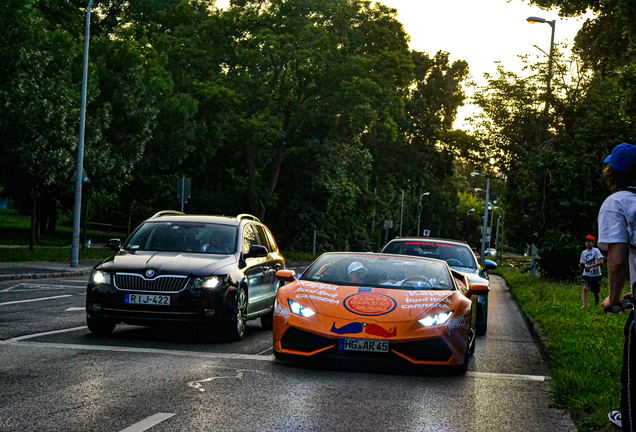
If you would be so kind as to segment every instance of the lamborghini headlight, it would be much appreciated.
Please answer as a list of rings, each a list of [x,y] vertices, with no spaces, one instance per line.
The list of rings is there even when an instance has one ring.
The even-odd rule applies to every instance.
[[[98,270],[94,270],[90,278],[91,283],[96,284],[94,285],[105,284],[110,284],[111,282],[111,274],[103,271]]]
[[[288,301],[291,312],[295,314],[303,317],[308,318],[316,314],[315,313],[312,309],[311,309],[300,304],[290,299],[288,299]]]
[[[425,327],[429,327],[437,325],[441,325],[446,323],[453,313],[452,311],[448,312],[442,313],[432,316],[428,316],[417,321]]]

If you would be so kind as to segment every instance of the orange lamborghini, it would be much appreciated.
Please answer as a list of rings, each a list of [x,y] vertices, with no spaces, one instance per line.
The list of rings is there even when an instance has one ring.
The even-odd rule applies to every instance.
[[[467,371],[468,359],[474,349],[475,332],[474,327],[477,296],[489,293],[487,285],[473,284],[462,274],[450,269],[445,261],[401,255],[366,253],[324,253],[299,276],[292,270],[279,270],[276,274],[279,280],[287,283],[279,289],[275,304],[273,328],[273,346],[275,357],[283,359],[304,359],[337,358],[346,361],[376,360],[418,366],[448,366],[458,373]]]

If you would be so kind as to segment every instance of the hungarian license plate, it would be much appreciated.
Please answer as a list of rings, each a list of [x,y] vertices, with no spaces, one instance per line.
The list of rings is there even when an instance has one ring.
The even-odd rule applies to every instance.
[[[389,353],[389,341],[361,339],[345,338],[341,338],[339,342],[339,349],[344,350],[357,351],[372,352]]]
[[[125,303],[128,304],[156,305],[162,306],[166,306],[170,305],[170,295],[155,295],[133,294],[125,294]]]

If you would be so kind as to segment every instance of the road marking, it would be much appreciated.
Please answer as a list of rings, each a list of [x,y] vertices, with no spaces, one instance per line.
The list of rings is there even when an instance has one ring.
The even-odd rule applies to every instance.
[[[67,285],[50,285],[28,284],[18,284],[3,290],[0,292],[16,292],[39,291],[57,290],[68,289],[79,289],[83,290],[87,288],[85,286]],[[15,289],[19,286],[20,288]]]
[[[138,353],[164,354],[169,355],[199,357],[215,359],[244,360],[250,360],[276,362],[275,355],[261,355],[271,349],[264,350],[260,353],[255,355],[249,354],[235,354],[213,353],[193,351],[166,350],[160,349],[108,346],[103,346],[55,343],[39,342],[33,342],[25,341],[28,339],[45,336],[76,331],[87,329],[87,326],[66,329],[21,336],[3,341],[0,341],[0,345],[5,344],[24,345],[36,347],[39,346],[62,349],[70,349]],[[536,375],[510,374],[469,371],[466,374],[467,377],[476,378],[506,380],[535,381],[540,382],[547,381],[548,377]]]
[[[0,306],[7,305],[23,303],[39,301],[55,299],[63,298],[68,297],[72,297],[72,295],[61,295],[59,296],[47,297],[43,298],[24,300],[16,301],[0,303]]]
[[[0,345],[6,344],[19,345],[34,347],[40,347],[64,349],[71,349],[93,351],[123,352],[130,353],[153,354],[162,354],[189,357],[199,357],[211,359],[232,360],[245,360],[266,361],[271,362],[275,361],[274,355],[231,354],[227,353],[210,353],[194,351],[188,351],[168,350],[144,348],[86,345],[72,344],[52,343],[42,342],[16,341],[16,338],[4,341],[0,341]]]
[[[176,415],[177,414],[165,413],[157,413],[120,431],[121,432],[141,432],[145,431],[158,424]]]
[[[534,381],[538,381],[542,382],[547,380],[546,376],[531,375],[511,374],[490,373],[469,371],[465,374],[470,377],[479,378],[497,379],[504,380],[517,380]]]
[[[66,311],[84,311],[87,309],[84,307],[71,307],[65,310]]]
[[[269,351],[272,351],[273,353],[273,347],[269,347],[269,348],[258,353],[257,354],[257,355],[261,355]]]
[[[77,327],[59,330],[45,332],[37,333],[29,335],[25,335],[13,338],[6,340],[6,342],[18,342],[22,340],[27,339],[57,334],[70,332],[82,330],[89,328],[86,326]]]

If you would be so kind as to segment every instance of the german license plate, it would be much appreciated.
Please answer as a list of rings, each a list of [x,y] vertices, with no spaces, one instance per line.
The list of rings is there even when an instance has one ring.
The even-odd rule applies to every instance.
[[[125,304],[131,304],[154,305],[166,306],[170,305],[170,295],[155,295],[133,294],[125,294]]]
[[[339,344],[339,349],[344,350],[357,351],[372,352],[389,353],[389,341],[361,339],[345,338],[341,338]]]

